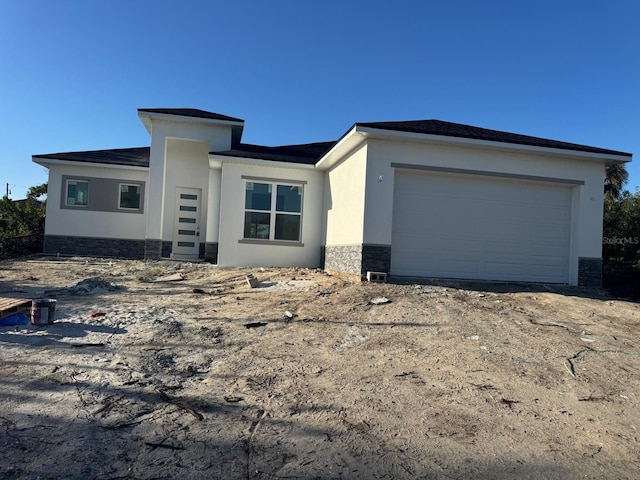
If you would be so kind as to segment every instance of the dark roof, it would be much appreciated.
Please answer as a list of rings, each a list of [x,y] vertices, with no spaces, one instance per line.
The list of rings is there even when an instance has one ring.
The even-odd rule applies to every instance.
[[[220,114],[197,109],[185,108],[157,108],[151,109],[143,108],[139,108],[137,112],[143,112],[164,114],[180,116],[200,118],[236,122],[244,122],[244,120]]]
[[[43,202],[40,201],[34,198],[25,198],[27,199],[13,200],[11,201],[15,204],[16,204],[22,208],[25,208],[27,204],[29,204],[34,207],[38,207],[42,205]]]
[[[550,148],[579,151],[600,154],[605,154],[631,156],[631,154],[617,151],[582,145],[495,130],[436,120],[417,120],[415,121],[383,122],[355,123],[359,126],[396,131],[436,135],[483,140]]]
[[[138,148],[131,148],[74,152],[69,152],[39,155],[33,155],[33,159],[50,159],[89,163],[95,163],[144,167],[149,167],[150,147],[140,147]]]
[[[360,126],[385,130],[417,133],[483,140],[586,152],[599,154],[618,155],[631,157],[631,154],[617,151],[535,137],[436,120],[419,120],[415,121],[357,123],[356,126]],[[210,152],[217,155],[313,165],[338,142],[334,141],[282,146],[264,146],[240,143],[234,145],[231,150]],[[34,160],[42,160],[51,159],[78,162],[145,167],[149,167],[150,148],[146,147],[130,148],[33,155]],[[139,110],[161,113],[169,113],[179,110],[185,112],[199,112],[234,121],[243,121],[221,115],[190,109],[141,109]]]
[[[321,156],[334,146],[336,142],[317,142],[319,143],[279,146],[272,146],[272,147],[238,143],[232,150],[215,152],[210,152],[217,155],[259,159],[293,163],[298,163],[314,165]]]

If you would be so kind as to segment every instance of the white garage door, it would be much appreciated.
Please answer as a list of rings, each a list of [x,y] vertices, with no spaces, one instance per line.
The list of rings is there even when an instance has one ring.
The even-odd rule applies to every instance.
[[[568,186],[538,182],[528,182],[480,176],[397,170],[395,179],[391,269],[392,275],[566,283],[569,279],[569,258],[571,203],[571,190]]]

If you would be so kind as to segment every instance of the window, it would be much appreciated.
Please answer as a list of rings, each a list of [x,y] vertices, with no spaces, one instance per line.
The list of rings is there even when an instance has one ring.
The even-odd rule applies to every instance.
[[[66,203],[67,206],[71,206],[88,207],[89,181],[75,180],[67,180]]]
[[[119,203],[118,205],[120,209],[128,209],[139,210],[141,202],[141,185],[137,184],[119,184]]]
[[[293,185],[247,181],[245,189],[244,239],[257,239],[299,242],[301,238],[301,221],[302,193],[303,187],[299,185]]]

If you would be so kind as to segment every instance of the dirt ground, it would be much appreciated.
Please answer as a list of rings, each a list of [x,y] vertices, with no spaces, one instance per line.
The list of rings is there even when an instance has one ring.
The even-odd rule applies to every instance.
[[[442,282],[427,284],[358,284],[311,269],[226,269],[207,264],[36,257],[0,262],[0,297],[57,299],[56,323],[46,326],[0,326],[0,477],[4,479],[479,479],[640,479],[640,311],[639,304],[605,296],[604,292],[557,286]],[[245,279],[251,272],[261,283],[252,290]],[[385,296],[389,303],[371,302]]]

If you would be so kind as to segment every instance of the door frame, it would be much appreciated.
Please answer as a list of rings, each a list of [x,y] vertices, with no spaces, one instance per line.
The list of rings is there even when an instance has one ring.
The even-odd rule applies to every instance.
[[[200,255],[200,236],[202,215],[201,211],[202,207],[202,188],[182,187],[176,186],[175,191],[174,215],[173,222],[172,245],[171,259],[195,261],[199,259]]]

